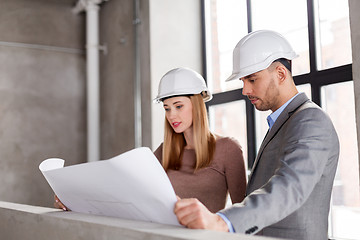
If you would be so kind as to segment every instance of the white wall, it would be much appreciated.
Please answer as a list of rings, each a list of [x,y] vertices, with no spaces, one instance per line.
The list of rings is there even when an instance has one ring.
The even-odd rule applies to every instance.
[[[162,76],[171,69],[178,67],[188,67],[201,73],[202,66],[201,51],[201,10],[200,1],[188,0],[150,0],[150,51],[151,73],[151,98],[155,98],[157,94],[158,84]],[[154,151],[163,140],[164,112],[161,103],[152,105],[152,145]]]

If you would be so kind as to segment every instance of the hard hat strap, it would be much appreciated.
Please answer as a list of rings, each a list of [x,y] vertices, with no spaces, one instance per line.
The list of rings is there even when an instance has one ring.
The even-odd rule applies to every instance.
[[[280,58],[274,61],[275,62],[279,62],[287,68],[290,72],[291,74],[291,61],[284,58]]]

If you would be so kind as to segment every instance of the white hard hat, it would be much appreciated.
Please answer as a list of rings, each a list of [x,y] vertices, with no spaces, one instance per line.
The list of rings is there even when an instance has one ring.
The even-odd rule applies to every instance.
[[[233,51],[233,71],[230,77],[225,80],[228,81],[241,78],[265,69],[271,65],[271,63],[278,59],[283,58],[290,60],[294,59],[298,56],[293,50],[290,44],[283,36],[276,32],[268,30],[261,30],[252,32],[247,35],[240,40],[236,46]]]
[[[198,73],[190,69],[186,68],[176,68],[168,72],[161,78],[158,89],[158,94],[154,101],[158,103],[161,102],[162,99],[173,96],[178,96],[194,94],[201,94],[205,102],[212,99],[212,95],[209,91],[206,85],[203,77]]]

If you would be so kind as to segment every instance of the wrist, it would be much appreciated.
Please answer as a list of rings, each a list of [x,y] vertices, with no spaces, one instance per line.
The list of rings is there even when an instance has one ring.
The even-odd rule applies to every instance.
[[[227,224],[222,217],[216,214],[215,214],[217,218],[217,225],[218,229],[217,229],[218,231],[229,232],[229,228]]]

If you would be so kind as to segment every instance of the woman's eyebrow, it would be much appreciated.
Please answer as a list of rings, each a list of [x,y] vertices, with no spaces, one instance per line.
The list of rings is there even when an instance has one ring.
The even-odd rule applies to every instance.
[[[172,105],[179,104],[177,103],[182,103],[182,101],[180,99],[179,101],[173,102]],[[164,103],[163,106],[167,106],[169,105]]]

